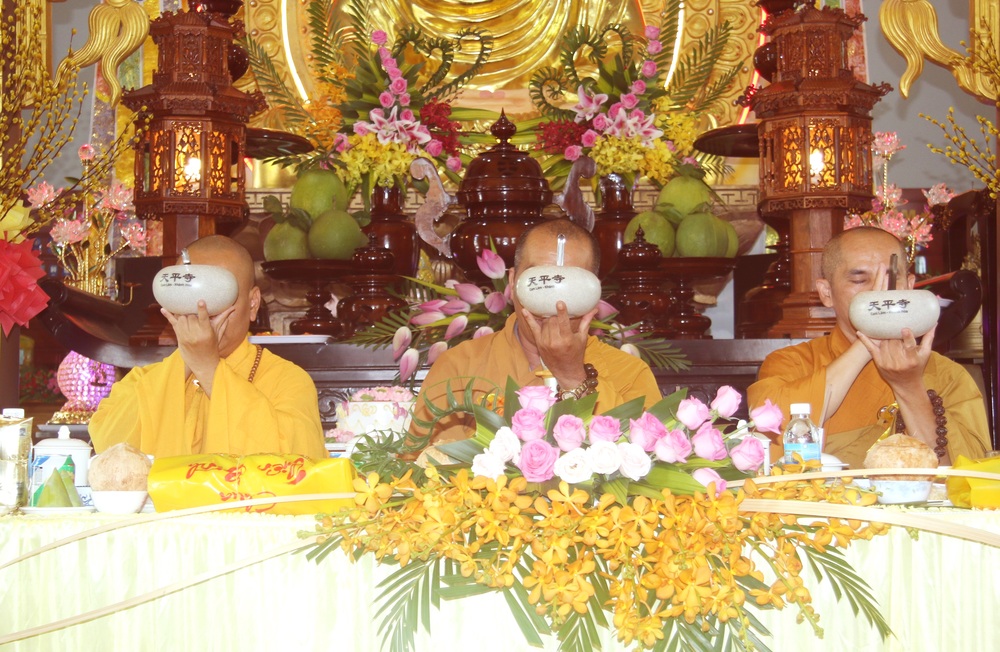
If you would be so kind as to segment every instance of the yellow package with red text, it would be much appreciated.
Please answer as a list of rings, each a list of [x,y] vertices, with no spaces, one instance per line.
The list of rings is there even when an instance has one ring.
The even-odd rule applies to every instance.
[[[352,482],[356,475],[353,464],[346,458],[312,459],[296,455],[258,454],[239,457],[230,455],[196,455],[159,458],[155,460],[148,479],[148,492],[158,512],[260,498],[329,493],[354,493]],[[238,508],[242,511],[293,515],[335,512],[355,505],[354,500],[350,498],[292,502],[271,503]]]
[[[949,476],[946,480],[947,491],[949,500],[956,506],[986,509],[1000,509],[1000,478],[995,479]],[[995,457],[974,461],[960,455],[954,460],[952,468],[971,471],[979,471],[1000,474],[1000,457]]]

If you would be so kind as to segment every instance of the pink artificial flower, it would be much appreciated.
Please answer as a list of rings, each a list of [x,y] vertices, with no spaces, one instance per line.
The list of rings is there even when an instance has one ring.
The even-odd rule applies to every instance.
[[[928,190],[922,191],[927,201],[928,205],[933,206],[947,203],[955,196],[944,183],[940,183],[933,186]]]
[[[680,402],[677,411],[677,419],[688,428],[692,430],[696,429],[704,423],[710,416],[710,410],[703,402],[696,398],[686,398]]]
[[[424,148],[428,155],[432,157],[437,157],[442,153],[443,149],[443,144],[438,139],[433,139],[426,144]]]
[[[487,311],[493,314],[499,314],[505,309],[508,303],[503,293],[494,291],[486,295],[484,302]]]
[[[52,185],[46,182],[42,182],[26,190],[28,202],[31,207],[38,208],[43,207],[53,201],[59,193]]]
[[[502,257],[490,249],[484,249],[478,254],[476,259],[479,270],[488,278],[496,280],[506,277],[507,267]]]
[[[781,409],[767,398],[764,405],[751,410],[750,415],[754,428],[759,431],[765,432],[769,432],[780,435],[783,433],[781,427],[784,418]]]
[[[448,344],[444,341],[438,341],[430,346],[427,352],[427,363],[430,365],[434,363],[442,353],[448,349]]]
[[[726,385],[719,388],[716,396],[711,403],[711,409],[715,411],[720,417],[727,418],[731,417],[737,410],[741,404],[742,398],[741,394],[731,386]]]
[[[461,313],[469,313],[471,306],[467,303],[459,299],[452,299],[447,301],[447,302],[441,311],[446,315],[453,315]]]
[[[649,452],[654,450],[656,442],[667,434],[666,427],[654,416],[648,412],[644,412],[639,419],[630,419],[629,438],[631,442],[640,446],[644,451]]]
[[[397,360],[410,345],[412,340],[412,332],[407,326],[400,326],[394,334],[392,347],[394,360]]]
[[[553,437],[561,450],[567,452],[580,448],[586,438],[587,433],[584,424],[583,420],[576,416],[568,414],[564,414],[558,418],[553,428]]]
[[[651,78],[655,76],[657,72],[657,66],[655,62],[651,60],[647,60],[642,63],[641,69],[641,74],[647,78]]]
[[[589,129],[583,133],[581,137],[581,143],[583,147],[593,147],[597,139],[600,134],[596,131],[592,129]]]
[[[636,107],[638,103],[638,99],[633,93],[627,93],[620,96],[620,100],[624,108],[630,110]]]
[[[622,436],[620,419],[605,415],[598,415],[591,418],[589,426],[589,440],[592,444],[598,441],[615,442]]]
[[[534,439],[524,443],[520,452],[520,457],[517,466],[526,480],[530,482],[544,482],[551,479],[554,475],[554,467],[559,455],[558,449],[542,439]]]
[[[415,326],[425,326],[445,319],[446,315],[442,312],[433,310],[413,315],[410,319],[410,323]]]
[[[570,145],[565,148],[564,153],[564,159],[571,161],[575,161],[580,158],[582,154],[582,150],[580,146],[576,145]]]
[[[520,404],[522,408],[535,410],[542,413],[547,412],[557,401],[554,391],[548,387],[543,385],[527,385],[516,391]]]
[[[755,437],[750,435],[745,437],[741,442],[730,451],[730,455],[734,465],[739,470],[745,472],[752,472],[759,468],[764,461],[765,451],[763,444]]]
[[[653,452],[658,460],[668,463],[685,463],[692,450],[692,446],[691,442],[684,431],[679,429],[674,429],[669,431],[660,439],[656,442]]]
[[[144,255],[146,251],[147,237],[146,231],[142,224],[138,223],[129,223],[122,227],[120,231],[123,238],[129,248]]]
[[[511,427],[515,434],[523,441],[527,442],[544,438],[546,434],[545,419],[545,413],[538,410],[527,408],[522,408],[514,413],[511,422]]]
[[[82,162],[88,162],[94,159],[96,154],[95,149],[90,143],[79,146],[81,147],[78,150],[78,156]]]
[[[457,172],[461,170],[462,164],[460,157],[456,156],[452,156],[447,159],[446,164],[447,169],[453,172]]]
[[[379,102],[381,106],[387,108],[393,105],[395,100],[392,94],[387,91],[385,91],[379,94]]]
[[[60,245],[65,245],[77,243],[87,239],[89,232],[89,225],[82,220],[57,220],[50,230],[50,235],[53,241]]]
[[[446,341],[458,335],[464,331],[468,323],[468,318],[466,315],[462,314],[453,319],[447,328],[444,336]]]
[[[469,283],[458,283],[455,288],[460,299],[471,305],[476,305],[484,302],[485,297],[482,289],[477,285]]]
[[[707,488],[714,482],[717,496],[726,490],[727,484],[715,470],[708,468],[699,468],[692,473],[692,477]]]
[[[618,470],[626,477],[634,481],[638,481],[650,472],[652,461],[648,454],[639,445],[628,442],[624,442],[617,445],[621,458],[621,463]]]
[[[728,455],[724,440],[720,431],[707,421],[699,429],[695,435],[691,439],[695,454],[704,459],[715,461],[725,459]]]
[[[656,26],[651,25],[647,25],[644,29],[644,34],[647,39],[653,40],[658,38],[660,33],[660,28]]]
[[[407,81],[403,77],[398,77],[391,82],[389,86],[389,90],[396,95],[398,95],[406,92],[408,87]]]
[[[108,190],[104,192],[98,204],[99,209],[120,213],[133,209],[132,199],[133,191],[122,183],[115,181]]]
[[[591,119],[599,113],[603,104],[610,98],[607,94],[600,94],[588,95],[586,88],[582,85],[580,85],[577,92],[579,102],[572,109],[576,115],[574,119],[575,123],[581,123]]]
[[[486,326],[482,326],[477,329],[473,334],[472,339],[477,339],[481,337],[493,334],[494,330],[490,327]]]
[[[419,359],[419,353],[415,348],[410,348],[399,358],[400,382],[406,382],[411,377],[418,367]]]
[[[646,50],[650,54],[659,54],[662,50],[662,43],[658,40],[652,40],[648,42]]]
[[[409,93],[401,93],[397,98],[397,100],[401,106],[409,106],[411,102],[411,97]]]
[[[371,35],[372,42],[377,45],[382,46],[386,44],[388,39],[388,36],[386,32],[382,30],[374,30]]]
[[[645,82],[641,80],[637,80],[633,82],[630,88],[631,92],[638,95],[645,93],[647,87]]]

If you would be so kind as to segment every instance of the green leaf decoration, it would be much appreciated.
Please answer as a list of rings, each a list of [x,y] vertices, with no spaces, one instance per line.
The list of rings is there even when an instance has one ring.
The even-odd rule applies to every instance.
[[[842,594],[846,597],[855,616],[862,615],[868,623],[874,627],[883,640],[892,635],[892,631],[874,600],[870,596],[871,589],[865,580],[858,575],[845,559],[841,551],[831,546],[827,547],[825,552],[809,546],[801,546],[800,549],[808,561],[817,578],[829,582],[837,599],[840,600]]]
[[[248,54],[250,65],[259,89],[263,92],[269,103],[280,111],[288,125],[294,127],[313,122],[312,118],[304,108],[299,100],[285,85],[265,49],[252,39],[246,38],[240,42]]]
[[[700,40],[689,49],[678,65],[667,92],[678,111],[694,99],[705,87],[705,82],[710,76],[714,68],[724,52],[727,41],[733,30],[727,20],[722,24],[709,29]]]

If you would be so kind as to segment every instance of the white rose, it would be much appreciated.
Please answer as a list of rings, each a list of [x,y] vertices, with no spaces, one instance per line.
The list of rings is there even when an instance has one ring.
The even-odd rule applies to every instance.
[[[588,457],[591,467],[595,473],[608,475],[618,470],[621,463],[621,456],[616,443],[602,440],[596,440],[585,451]]]
[[[477,455],[473,459],[471,470],[474,476],[484,476],[493,479],[505,475],[505,462],[488,451]]]
[[[520,458],[521,442],[511,428],[505,426],[498,429],[493,439],[488,448],[490,453],[504,462],[510,462],[517,466]]]
[[[618,450],[621,456],[621,462],[618,470],[625,476],[634,481],[638,481],[650,471],[651,467],[651,459],[641,446],[629,442],[617,444]]]
[[[568,483],[573,484],[584,482],[590,479],[593,475],[593,471],[588,456],[582,448],[577,448],[561,455],[556,461],[554,467],[555,474],[562,480]]]

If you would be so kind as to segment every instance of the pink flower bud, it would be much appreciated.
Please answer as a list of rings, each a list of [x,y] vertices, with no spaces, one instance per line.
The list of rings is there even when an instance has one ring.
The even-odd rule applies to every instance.
[[[444,336],[446,341],[463,332],[468,324],[468,320],[467,316],[463,314],[454,318],[448,326]]]
[[[413,348],[409,348],[400,358],[399,362],[400,376],[401,383],[407,381],[417,369],[419,361],[419,354],[417,350]]]
[[[398,360],[405,350],[409,347],[412,340],[412,332],[407,326],[401,326],[396,331],[393,338],[393,354],[394,360]]]
[[[434,363],[442,353],[448,349],[448,344],[444,341],[438,341],[431,345],[428,350],[427,355],[427,362],[429,365]]]
[[[458,283],[455,288],[458,294],[459,298],[471,305],[476,305],[484,302],[484,294],[481,288],[471,283]]]
[[[484,249],[477,257],[477,264],[481,272],[490,279],[502,279],[506,274],[506,265],[503,259],[496,253],[489,249]]]

